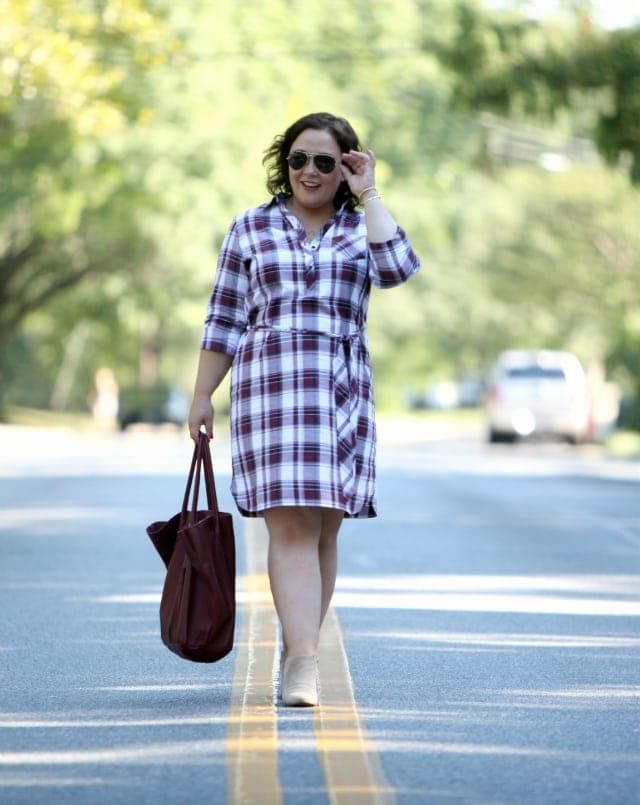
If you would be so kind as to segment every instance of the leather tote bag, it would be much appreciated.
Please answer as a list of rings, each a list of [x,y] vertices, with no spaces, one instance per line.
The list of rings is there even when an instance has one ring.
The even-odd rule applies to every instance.
[[[215,662],[229,653],[233,646],[235,619],[235,544],[232,514],[219,511],[209,444],[205,434],[201,433],[195,446],[181,510],[167,521],[151,523],[146,532],[168,569],[162,591],[160,610],[161,639],[168,648],[182,658],[196,662]],[[207,500],[207,510],[198,510],[200,479],[204,476]]]

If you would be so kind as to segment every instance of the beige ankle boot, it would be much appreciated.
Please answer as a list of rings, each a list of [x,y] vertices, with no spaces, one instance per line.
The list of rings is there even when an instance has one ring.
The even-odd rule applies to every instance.
[[[281,690],[283,703],[287,706],[316,706],[318,702],[317,679],[317,658],[314,654],[307,656],[287,656],[284,665]]]

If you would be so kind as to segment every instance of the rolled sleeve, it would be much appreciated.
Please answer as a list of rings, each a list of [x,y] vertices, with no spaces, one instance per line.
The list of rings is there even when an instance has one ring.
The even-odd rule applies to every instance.
[[[246,304],[248,289],[248,276],[239,241],[236,222],[234,221],[223,242],[219,255],[214,287],[207,308],[201,348],[220,352],[233,356],[237,349],[240,338],[246,328],[247,321]]]
[[[402,284],[420,269],[420,261],[414,251],[406,234],[402,228],[398,227],[396,233],[392,239],[382,243],[369,243],[369,272],[372,283],[379,288],[390,288]]]

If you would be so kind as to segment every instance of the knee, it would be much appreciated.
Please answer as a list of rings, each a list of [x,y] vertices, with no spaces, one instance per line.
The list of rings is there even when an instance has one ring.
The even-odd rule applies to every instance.
[[[316,543],[320,540],[322,529],[322,522],[320,513],[310,507],[283,507],[276,509],[271,509],[265,513],[265,519],[271,539],[281,543],[293,543],[301,541]]]

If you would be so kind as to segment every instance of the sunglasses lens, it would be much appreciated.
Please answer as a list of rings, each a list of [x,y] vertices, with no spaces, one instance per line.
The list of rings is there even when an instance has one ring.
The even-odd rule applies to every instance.
[[[315,155],[314,160],[316,167],[320,172],[324,174],[328,174],[332,172],[335,168],[336,164],[336,160],[332,157],[328,155]]]
[[[296,151],[291,154],[288,158],[288,163],[291,169],[296,170],[300,170],[307,164],[308,158],[305,153],[300,151]]]
[[[336,159],[330,155],[318,154],[311,157],[317,170],[324,174],[329,174],[336,168]],[[300,170],[306,166],[310,157],[306,152],[300,151],[293,151],[286,160],[292,170]]]

